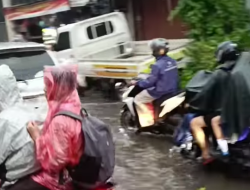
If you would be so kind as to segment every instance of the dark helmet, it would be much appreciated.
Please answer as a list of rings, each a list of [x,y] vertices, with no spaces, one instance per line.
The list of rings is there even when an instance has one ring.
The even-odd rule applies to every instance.
[[[150,47],[152,51],[154,56],[161,56],[159,53],[159,52],[162,48],[164,51],[164,53],[162,55],[166,55],[169,49],[169,44],[167,40],[163,38],[159,38],[155,39],[154,38],[151,42],[150,40],[149,47]]]
[[[234,61],[238,59],[239,55],[238,45],[230,41],[226,41],[218,45],[215,55],[216,59],[218,63],[222,64],[228,61]]]

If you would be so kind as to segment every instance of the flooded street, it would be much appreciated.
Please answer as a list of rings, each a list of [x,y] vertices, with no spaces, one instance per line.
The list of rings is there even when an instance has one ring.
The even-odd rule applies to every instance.
[[[169,155],[169,150],[172,146],[171,138],[149,135],[144,134],[137,136],[133,134],[127,134],[120,130],[120,125],[119,116],[122,103],[116,102],[110,102],[105,101],[95,92],[82,99],[84,107],[93,115],[110,124],[113,132],[116,145],[116,159],[115,180],[118,184],[116,190],[196,190],[202,187],[206,187],[206,190],[249,190],[250,184],[244,181],[228,178],[218,172],[210,173],[206,172],[197,164],[191,161],[182,159],[178,154]]]

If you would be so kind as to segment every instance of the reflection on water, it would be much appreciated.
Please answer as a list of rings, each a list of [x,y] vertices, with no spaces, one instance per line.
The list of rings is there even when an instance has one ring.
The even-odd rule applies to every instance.
[[[85,106],[89,112],[103,120],[111,125],[113,131],[116,144],[116,161],[117,163],[115,173],[115,179],[118,184],[116,190],[192,190],[196,190],[202,187],[206,187],[206,190],[249,190],[249,184],[244,181],[240,181],[226,178],[223,174],[205,172],[199,165],[187,160],[183,160],[179,155],[168,156],[169,150],[172,146],[170,138],[153,136],[151,135],[141,135],[137,136],[133,134],[127,134],[119,127],[119,115],[122,104],[116,103],[94,103],[88,104],[88,98],[84,98]]]

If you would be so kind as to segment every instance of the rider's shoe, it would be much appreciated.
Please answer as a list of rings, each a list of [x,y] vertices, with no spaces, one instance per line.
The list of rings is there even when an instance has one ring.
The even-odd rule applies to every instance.
[[[229,156],[229,152],[222,152],[222,155],[225,156]]]

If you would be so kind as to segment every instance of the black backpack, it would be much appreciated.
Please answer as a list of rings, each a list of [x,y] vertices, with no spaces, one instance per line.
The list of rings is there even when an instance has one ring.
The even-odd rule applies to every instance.
[[[84,138],[84,152],[80,159],[79,164],[71,168],[67,168],[70,175],[74,184],[80,187],[87,189],[93,189],[101,185],[104,185],[112,176],[114,171],[115,163],[115,148],[111,132],[108,126],[103,122],[96,118],[91,116],[87,113],[85,109],[82,109],[80,115],[77,115],[71,112],[67,111],[63,111],[56,114],[55,116],[62,115],[70,117],[77,120],[81,121],[82,125],[82,129]]]

